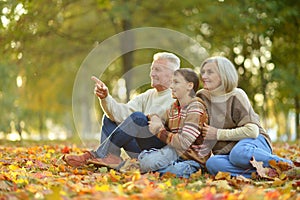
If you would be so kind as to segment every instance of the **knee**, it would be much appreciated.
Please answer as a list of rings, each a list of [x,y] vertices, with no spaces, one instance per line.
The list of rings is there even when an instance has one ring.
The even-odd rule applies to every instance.
[[[117,124],[111,120],[105,115],[104,114],[102,120],[101,135],[105,135],[106,137],[110,135],[112,132],[117,126]]]
[[[138,159],[140,165],[140,169],[142,173],[151,172],[156,171],[162,168],[167,167],[163,164],[165,163],[154,155],[152,154],[156,154],[156,152],[151,150],[144,150],[143,152],[139,154]]]
[[[108,125],[114,123],[116,122],[114,122],[105,115],[103,115],[102,122],[102,124],[103,126]]]
[[[140,126],[146,126],[148,125],[148,121],[147,117],[144,113],[140,112],[133,112],[130,116],[130,117],[133,121],[135,123]]]
[[[251,159],[253,155],[253,152],[255,148],[254,146],[240,146],[237,148],[233,148],[230,153],[229,155],[229,159],[232,164],[236,166],[243,167],[245,166],[246,167],[248,166]]]
[[[222,166],[222,162],[221,164],[218,159],[216,158],[218,157],[213,156],[211,157],[207,160],[206,165],[207,170],[210,174],[215,175],[220,171],[221,171],[221,168],[218,166]]]

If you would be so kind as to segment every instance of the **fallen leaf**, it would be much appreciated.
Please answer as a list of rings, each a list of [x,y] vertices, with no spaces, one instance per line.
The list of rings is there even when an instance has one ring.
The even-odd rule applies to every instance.
[[[256,161],[254,157],[252,157],[252,160],[251,158],[250,162],[255,169],[256,167],[256,170],[259,176],[263,178],[269,178],[269,176],[267,175],[269,171],[269,169],[268,168],[264,168],[263,166],[263,162],[259,161],[261,162]]]
[[[222,180],[220,179],[230,180],[231,178],[231,174],[228,172],[218,172],[215,177],[216,180]]]

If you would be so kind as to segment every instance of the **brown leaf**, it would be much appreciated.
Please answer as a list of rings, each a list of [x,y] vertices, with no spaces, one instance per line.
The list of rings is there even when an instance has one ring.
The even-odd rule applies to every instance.
[[[5,182],[7,181],[1,180],[0,183],[0,191],[9,191],[10,190],[10,186]]]
[[[300,179],[300,167],[295,167],[291,169],[285,172],[285,173],[289,179]]]
[[[281,161],[277,162],[274,160],[270,160],[269,163],[272,168],[276,169],[279,174],[283,171],[287,171],[287,170],[291,169],[291,167],[289,163]]]
[[[256,168],[256,170],[260,177],[265,178],[269,178],[268,175],[267,176],[269,170],[267,169],[269,168],[264,168],[263,166],[263,162],[259,161],[261,162],[256,161],[254,157],[253,156],[251,161],[250,159],[250,164],[251,162],[252,166]]]

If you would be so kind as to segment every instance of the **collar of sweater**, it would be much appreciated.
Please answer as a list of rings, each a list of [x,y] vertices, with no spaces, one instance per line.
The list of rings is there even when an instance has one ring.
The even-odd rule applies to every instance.
[[[228,100],[235,92],[236,88],[231,91],[227,93],[226,94],[224,87],[222,86],[220,86],[215,89],[211,91],[205,90],[206,95],[210,98],[212,102],[223,102]]]
[[[156,89],[157,94],[160,96],[161,96],[167,93],[171,93],[171,89],[169,87],[168,89],[161,91],[157,91]]]

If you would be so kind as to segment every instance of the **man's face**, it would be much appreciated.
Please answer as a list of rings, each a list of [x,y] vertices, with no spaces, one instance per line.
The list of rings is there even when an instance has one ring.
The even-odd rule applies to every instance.
[[[167,60],[159,59],[152,62],[150,74],[151,80],[151,85],[152,87],[157,89],[157,91],[161,91],[165,90],[169,88],[172,80],[173,72],[168,66],[168,64]]]

